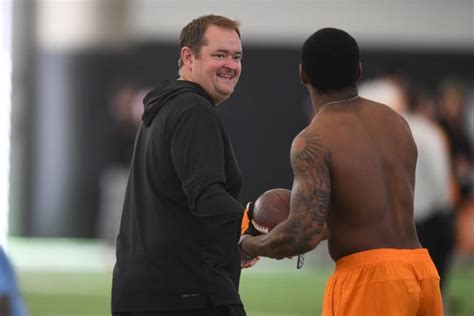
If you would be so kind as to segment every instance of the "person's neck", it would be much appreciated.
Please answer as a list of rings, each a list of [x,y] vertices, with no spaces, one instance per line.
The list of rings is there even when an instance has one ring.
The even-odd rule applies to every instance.
[[[333,92],[327,93],[320,93],[316,90],[312,89],[310,93],[316,112],[318,112],[327,107],[336,104],[347,103],[355,100],[359,98],[357,88],[353,87],[355,88],[350,88],[339,90]]]
[[[191,81],[192,81],[192,77],[190,72],[184,67],[183,67],[179,69],[178,73],[179,77],[178,80]]]

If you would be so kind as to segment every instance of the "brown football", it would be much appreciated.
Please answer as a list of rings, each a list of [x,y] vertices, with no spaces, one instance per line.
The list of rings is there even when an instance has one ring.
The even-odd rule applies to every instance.
[[[273,229],[278,224],[287,219],[290,209],[290,200],[291,192],[290,190],[278,188],[279,189],[274,189],[264,192],[256,201],[254,206],[252,223],[257,230],[262,233],[267,233]]]

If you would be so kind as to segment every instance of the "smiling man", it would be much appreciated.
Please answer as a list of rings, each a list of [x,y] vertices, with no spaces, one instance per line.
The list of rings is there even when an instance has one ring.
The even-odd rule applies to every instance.
[[[240,258],[237,245],[243,208],[238,199],[241,183],[240,171],[228,135],[215,108],[232,94],[240,76],[242,51],[238,22],[221,16],[209,15],[197,18],[183,28],[180,37],[179,79],[165,82],[163,86],[149,93],[144,100],[145,110],[136,140],[123,209],[120,231],[117,240],[117,261],[114,269],[112,291],[112,311],[114,315],[187,315],[191,316],[246,315],[238,293],[240,273]]]

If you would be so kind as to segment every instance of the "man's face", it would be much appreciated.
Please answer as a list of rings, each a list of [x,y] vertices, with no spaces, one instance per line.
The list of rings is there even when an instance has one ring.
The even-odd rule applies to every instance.
[[[206,92],[210,94],[215,103],[218,104],[226,99],[232,94],[240,76],[242,51],[241,41],[237,33],[233,30],[221,28],[211,24],[207,29],[204,36],[207,40],[207,45],[202,46],[198,57],[193,56],[193,59],[191,80],[201,85]]]

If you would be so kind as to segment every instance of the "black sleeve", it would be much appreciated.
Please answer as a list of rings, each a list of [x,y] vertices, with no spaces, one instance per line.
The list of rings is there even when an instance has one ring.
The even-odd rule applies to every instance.
[[[226,190],[225,163],[225,133],[219,116],[214,108],[206,104],[196,104],[189,107],[180,114],[173,126],[170,141],[171,158],[175,169],[181,181],[183,191],[187,198],[189,208],[192,214],[198,216],[211,216],[227,214],[242,215],[242,206]]]

